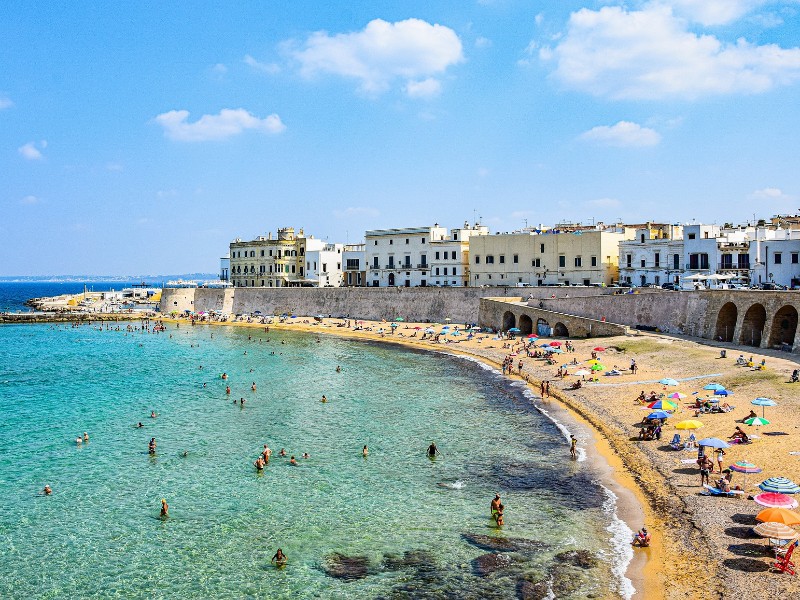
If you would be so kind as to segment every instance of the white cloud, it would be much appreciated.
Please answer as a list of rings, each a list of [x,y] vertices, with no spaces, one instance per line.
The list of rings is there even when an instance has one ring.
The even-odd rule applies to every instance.
[[[438,96],[441,92],[441,83],[436,79],[432,78],[428,78],[420,81],[410,81],[405,85],[404,90],[410,98],[417,98],[428,99]]]
[[[534,20],[536,25],[539,26],[543,23],[544,19],[544,17],[543,13],[539,13],[535,16]]]
[[[749,199],[753,200],[768,201],[794,201],[793,197],[784,193],[780,188],[768,187],[758,190],[756,190],[750,194]]]
[[[643,127],[639,124],[627,121],[621,121],[611,126],[597,126],[581,134],[580,138],[588,141],[612,146],[623,147],[640,147],[657,145],[660,141],[661,137],[659,133],[651,128]]]
[[[281,71],[281,67],[275,63],[264,63],[259,61],[249,54],[244,56],[243,62],[255,70],[268,74],[276,74]]]
[[[773,44],[757,46],[740,39],[734,44],[725,43],[711,35],[699,35],[689,31],[687,21],[673,15],[667,6],[650,6],[640,11],[628,11],[620,7],[604,7],[597,11],[582,9],[571,14],[565,37],[554,47],[540,50],[541,60],[555,62],[554,77],[568,87],[616,99],[651,99],[672,98],[693,99],[704,96],[738,93],[751,94],[764,92],[778,85],[786,84],[800,78],[800,48],[785,49]]]
[[[734,21],[762,5],[766,4],[770,0],[656,0],[649,5],[665,5],[673,8],[675,13],[707,26],[724,25]]]
[[[338,209],[333,211],[334,216],[338,218],[370,217],[373,218],[379,216],[380,212],[376,208],[370,207],[348,207],[344,209]]]
[[[29,142],[18,148],[19,154],[28,160],[41,160],[44,156],[37,147],[35,142]],[[43,149],[47,147],[47,140],[43,140],[39,143],[39,147]]]
[[[442,73],[450,66],[463,61],[461,41],[455,32],[448,27],[415,19],[390,23],[380,19],[374,19],[362,31],[331,35],[323,31],[311,34],[300,49],[292,51],[292,55],[300,64],[302,75],[311,77],[319,73],[328,73],[358,80],[360,91],[373,95],[384,92],[391,87],[392,82],[398,78],[411,81]]]
[[[21,203],[27,205],[32,205],[37,204],[41,201],[40,200],[37,196],[31,195],[26,195],[21,199]]]
[[[475,47],[478,48],[486,48],[491,46],[493,42],[489,39],[481,36],[481,37],[476,38],[475,43]]]
[[[621,206],[621,202],[619,200],[612,198],[599,198],[597,199],[589,200],[582,203],[585,208],[590,208],[607,209],[618,208]]]
[[[4,95],[0,94],[0,110],[1,110],[12,107],[14,104],[12,100],[11,99]]]
[[[165,136],[173,140],[192,142],[226,139],[240,134],[246,130],[252,130],[263,133],[278,134],[285,130],[285,126],[276,113],[260,119],[240,107],[240,109],[222,109],[218,115],[204,115],[198,120],[193,123],[188,122],[189,112],[185,110],[173,110],[156,116],[155,121],[163,127]]]

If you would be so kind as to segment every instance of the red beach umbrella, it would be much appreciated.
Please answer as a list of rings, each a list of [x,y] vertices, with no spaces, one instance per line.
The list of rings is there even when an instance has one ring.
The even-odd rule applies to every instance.
[[[550,342],[549,346],[550,345],[552,347],[559,347],[562,345],[561,342],[555,341],[554,342]]]
[[[606,351],[606,348],[598,346],[592,349],[597,352],[602,352]]]
[[[767,492],[756,495],[753,499],[759,505],[767,507],[788,508],[795,508],[798,506],[798,502],[789,495],[773,492]]]

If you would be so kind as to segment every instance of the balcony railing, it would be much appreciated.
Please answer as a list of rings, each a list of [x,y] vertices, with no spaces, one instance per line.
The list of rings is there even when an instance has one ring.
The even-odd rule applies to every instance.
[[[726,263],[719,263],[716,270],[742,270],[747,271],[751,268],[749,263],[740,264]]]
[[[418,263],[417,266],[417,268],[422,269],[428,269],[428,264],[426,263]]]

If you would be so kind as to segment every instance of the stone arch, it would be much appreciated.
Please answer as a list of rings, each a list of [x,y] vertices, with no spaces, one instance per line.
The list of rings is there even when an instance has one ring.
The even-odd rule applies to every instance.
[[[738,310],[736,306],[733,302],[728,302],[721,307],[717,317],[714,339],[726,342],[733,342],[734,332],[738,316]]]
[[[798,323],[798,311],[793,305],[785,305],[777,311],[773,317],[769,341],[769,347],[778,346],[784,343],[793,346]]]
[[[519,319],[519,328],[521,331],[521,335],[526,336],[533,332],[533,323],[531,317],[525,314],[522,314]]]
[[[743,318],[740,337],[740,344],[758,347],[760,346],[764,327],[766,322],[766,310],[762,304],[756,303],[749,307]]]
[[[557,322],[554,327],[553,332],[554,337],[568,337],[569,333],[568,329],[565,324],[561,322]]]
[[[507,331],[512,328],[516,327],[516,318],[514,314],[510,311],[506,311],[503,315],[502,322],[502,331]]]
[[[540,336],[549,337],[552,333],[551,329],[548,322],[542,318],[537,319],[537,328],[536,333]]]

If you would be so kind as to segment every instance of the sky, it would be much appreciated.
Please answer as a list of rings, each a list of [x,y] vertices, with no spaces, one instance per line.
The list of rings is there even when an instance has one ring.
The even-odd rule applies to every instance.
[[[0,275],[215,273],[229,243],[291,226],[332,242],[358,243],[367,229],[433,225],[453,227],[478,220],[499,232],[558,222],[742,222],[800,210],[800,0],[519,0],[359,1],[119,2],[3,0],[0,15]]]

